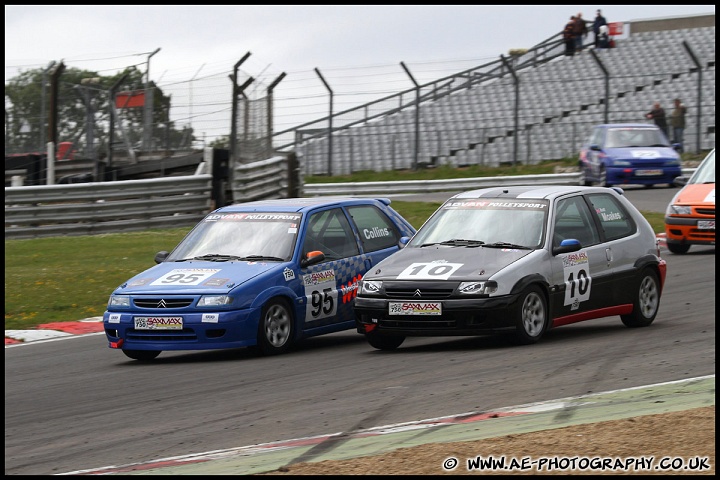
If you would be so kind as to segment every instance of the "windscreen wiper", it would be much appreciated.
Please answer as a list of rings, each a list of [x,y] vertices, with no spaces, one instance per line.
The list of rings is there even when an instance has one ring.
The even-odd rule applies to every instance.
[[[283,258],[274,256],[256,255],[249,255],[251,256],[235,257],[242,261],[281,261],[279,262],[287,261]]]
[[[524,245],[514,244],[515,243],[501,242],[493,242],[495,243],[486,244],[482,245],[485,247],[492,248],[504,248],[525,249],[532,249],[532,248]]]

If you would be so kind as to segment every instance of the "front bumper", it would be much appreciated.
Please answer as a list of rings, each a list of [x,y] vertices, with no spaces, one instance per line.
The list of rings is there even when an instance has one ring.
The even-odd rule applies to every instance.
[[[632,184],[648,185],[663,184],[672,184],[674,179],[682,174],[681,167],[651,167],[607,167],[607,174],[608,183],[613,185]],[[662,175],[644,175],[641,173],[651,170],[662,170]]]
[[[183,317],[183,330],[137,330],[134,325],[134,317],[152,315],[138,312],[105,312],[103,318],[104,329],[110,348],[136,350],[170,351],[175,350],[202,350],[246,347],[257,344],[257,332],[260,313],[259,308],[236,311],[173,314],[172,316]],[[217,321],[209,322],[202,319],[213,313],[217,316]],[[154,316],[171,316],[166,313]]]
[[[705,229],[698,229],[698,220],[715,220],[715,216],[702,218],[692,217],[683,217],[671,216],[665,215],[665,225],[666,241],[669,243],[691,245],[715,245],[715,230]]]
[[[513,294],[498,297],[466,299],[442,299],[442,315],[389,315],[389,302],[403,301],[356,296],[354,306],[356,326],[358,333],[374,333],[407,336],[452,336],[494,334],[515,328],[516,317],[512,314],[518,309],[519,295]]]

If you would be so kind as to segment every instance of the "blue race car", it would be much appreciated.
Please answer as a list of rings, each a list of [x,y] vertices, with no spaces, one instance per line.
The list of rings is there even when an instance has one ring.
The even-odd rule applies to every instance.
[[[650,187],[656,184],[667,184],[672,188],[674,179],[681,175],[680,144],[671,145],[662,131],[656,125],[637,123],[639,124],[602,124],[594,127],[586,143],[582,146],[579,157],[580,185],[589,186],[595,183],[608,187],[616,185],[638,184]]]
[[[103,320],[109,347],[120,350],[130,358],[143,361],[153,360],[164,350],[197,350],[251,347],[261,354],[271,355],[283,353],[298,339],[354,328],[353,302],[358,283],[369,269],[398,250],[400,242],[416,233],[412,225],[393,209],[386,198],[325,198],[268,199],[223,207],[208,214],[170,253],[162,251],[155,256],[156,265],[124,282],[111,294]]]

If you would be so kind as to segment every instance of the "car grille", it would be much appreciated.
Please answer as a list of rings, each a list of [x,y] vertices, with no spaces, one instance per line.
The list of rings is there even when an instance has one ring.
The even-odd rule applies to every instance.
[[[438,331],[461,330],[471,328],[480,328],[486,323],[486,316],[482,311],[472,315],[464,313],[445,312],[441,317],[423,316],[390,316],[386,315],[378,319],[379,326],[383,329],[390,331],[397,329],[419,331]]]
[[[135,306],[139,308],[166,309],[189,307],[193,302],[193,298],[135,298],[133,302]]]
[[[695,209],[696,213],[699,215],[715,216],[715,210],[716,209],[712,208],[699,207]]]
[[[433,300],[449,298],[453,293],[455,286],[454,284],[448,287],[447,285],[439,286],[419,286],[417,284],[404,286],[390,285],[385,285],[385,293],[388,298],[395,299],[429,300]]]
[[[130,329],[127,330],[126,335],[127,340],[139,342],[144,341],[171,342],[197,341],[197,335],[193,329],[186,328],[181,331],[153,331]]]

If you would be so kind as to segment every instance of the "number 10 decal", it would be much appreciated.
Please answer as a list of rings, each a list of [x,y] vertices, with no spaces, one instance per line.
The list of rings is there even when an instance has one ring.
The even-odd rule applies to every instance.
[[[447,280],[452,274],[460,268],[464,264],[454,263],[434,263],[414,263],[409,266],[398,275],[397,279],[408,279],[412,280],[417,279]]]
[[[563,258],[563,271],[566,287],[564,301],[564,306],[571,305],[571,310],[577,310],[580,302],[589,300],[590,296],[592,279],[591,280],[589,264],[586,252],[578,252],[567,256]]]

